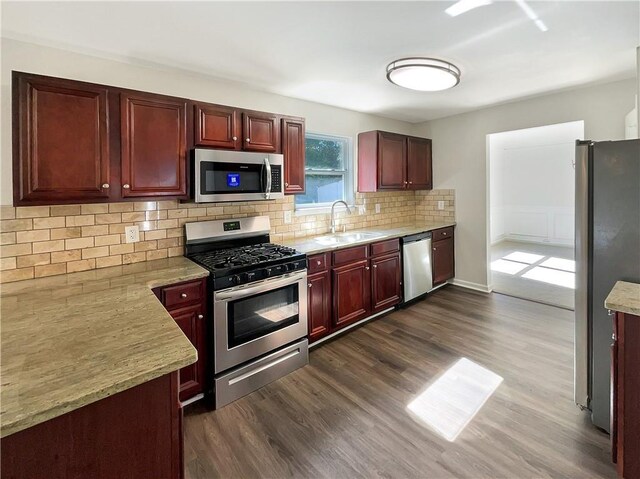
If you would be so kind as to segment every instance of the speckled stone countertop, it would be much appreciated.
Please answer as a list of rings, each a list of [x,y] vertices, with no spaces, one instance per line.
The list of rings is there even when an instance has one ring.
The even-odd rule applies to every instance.
[[[346,234],[367,233],[376,233],[381,236],[365,238],[361,240],[331,245],[324,245],[314,241],[314,238],[331,235],[329,233],[324,233],[320,235],[298,238],[280,243],[307,254],[312,254],[340,249],[363,244],[375,242],[387,239],[396,238],[446,227],[455,226],[456,222],[442,222],[440,223],[433,223],[415,224],[387,227],[381,226],[355,230],[349,230]]]
[[[179,369],[197,361],[197,352],[153,293],[150,288],[206,277],[208,271],[183,257],[172,258],[0,285],[1,349],[0,436],[4,437]]]
[[[611,310],[631,314],[640,316],[640,284],[621,281],[618,281],[605,300],[605,307]]]

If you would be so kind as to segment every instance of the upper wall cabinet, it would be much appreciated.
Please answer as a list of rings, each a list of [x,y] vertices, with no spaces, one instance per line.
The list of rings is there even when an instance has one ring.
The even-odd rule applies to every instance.
[[[231,107],[198,103],[194,106],[195,112],[195,145],[236,150],[241,149],[242,145],[240,138],[242,136],[241,127],[241,114],[238,110]]]
[[[278,152],[280,149],[280,127],[278,117],[269,113],[243,112],[243,149],[248,151],[267,152]]]
[[[110,194],[109,90],[105,87],[79,82],[13,72],[13,149],[14,205],[21,205],[91,201],[109,198]]]
[[[382,190],[419,190],[432,188],[432,163],[431,140],[392,133],[377,131],[372,131],[358,134],[358,192],[372,192]]]
[[[282,148],[284,157],[285,179],[285,193],[298,194],[305,192],[305,124],[304,119],[282,118]]]
[[[186,135],[187,126],[186,115],[187,103],[182,99],[136,92],[121,93],[121,197],[187,197],[187,154]]]

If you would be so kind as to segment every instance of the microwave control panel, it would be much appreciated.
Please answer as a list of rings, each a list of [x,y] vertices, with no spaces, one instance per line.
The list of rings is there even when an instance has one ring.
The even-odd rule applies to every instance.
[[[282,170],[281,166],[271,166],[271,177],[272,181],[271,190],[273,192],[278,192],[282,191]]]

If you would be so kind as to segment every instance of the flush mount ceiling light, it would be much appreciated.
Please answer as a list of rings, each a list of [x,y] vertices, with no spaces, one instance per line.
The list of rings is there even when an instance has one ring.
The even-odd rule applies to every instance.
[[[451,88],[457,85],[460,80],[460,70],[454,65],[446,61],[430,58],[415,57],[401,59],[391,62],[387,67],[387,79],[391,82],[399,86],[410,89],[421,91],[439,91]]]

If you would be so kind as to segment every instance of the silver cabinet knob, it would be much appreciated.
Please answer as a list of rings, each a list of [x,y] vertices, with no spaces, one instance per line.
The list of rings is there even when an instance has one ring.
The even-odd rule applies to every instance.
[[[288,187],[289,185],[286,181],[285,183],[285,187]]]
[[[127,189],[131,188],[130,187],[130,185],[129,184],[126,184],[122,185],[122,188]]]
[[[246,138],[245,142],[246,141],[248,143],[250,143],[251,139],[250,141],[250,138]]]
[[[377,268],[378,266],[377,265],[373,265],[373,268]]]
[[[368,266],[367,265],[366,270],[370,270],[370,267]]]
[[[436,248],[434,246],[433,251],[436,251]]]
[[[312,286],[312,284],[310,283],[308,283],[308,288],[311,288]]]
[[[187,298],[187,294],[185,293],[181,293],[181,298]]]
[[[448,234],[445,232],[443,232],[442,235],[445,236]]]
[[[317,266],[320,266],[322,264],[320,260],[317,261]]]
[[[233,136],[232,139],[233,141],[237,141],[237,136]]]
[[[102,184],[102,188],[105,189],[107,189],[111,186],[107,183],[103,183],[105,184]]]
[[[407,185],[407,181],[405,181],[404,184]]]
[[[204,317],[202,314],[199,314],[198,317],[198,319],[202,320]]]

